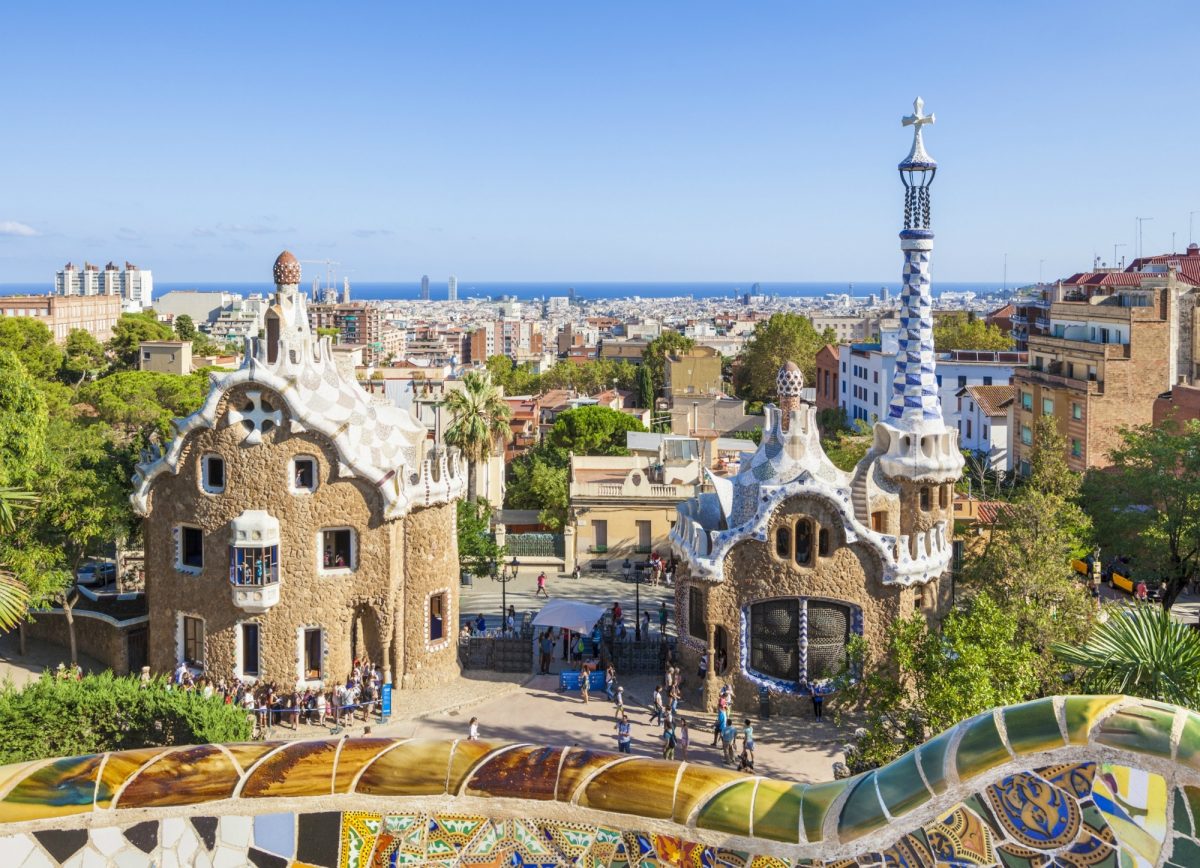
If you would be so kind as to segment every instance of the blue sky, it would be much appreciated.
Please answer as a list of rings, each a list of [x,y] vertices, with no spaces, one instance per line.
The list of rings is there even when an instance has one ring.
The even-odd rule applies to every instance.
[[[1068,274],[1135,242],[1134,217],[1144,215],[1146,252],[1186,246],[1189,211],[1200,210],[1195,6],[1184,3],[939,3],[903,4],[787,2],[377,3],[218,3],[11,4],[5,9],[0,73],[0,282],[47,281],[65,261],[127,259],[154,270],[157,282],[265,279],[276,252],[287,246],[303,259],[337,259],[353,281],[439,279],[452,272],[464,280],[898,280],[901,189],[895,169],[911,138],[898,122],[918,93],[938,118],[926,141],[942,168],[934,187],[935,279],[1000,281],[1006,251],[1012,282]]]

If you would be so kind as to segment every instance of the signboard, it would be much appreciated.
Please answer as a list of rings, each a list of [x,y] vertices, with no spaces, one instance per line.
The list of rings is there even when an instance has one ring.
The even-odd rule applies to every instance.
[[[385,718],[391,717],[392,709],[392,684],[387,683],[382,686],[381,701],[381,716]]]

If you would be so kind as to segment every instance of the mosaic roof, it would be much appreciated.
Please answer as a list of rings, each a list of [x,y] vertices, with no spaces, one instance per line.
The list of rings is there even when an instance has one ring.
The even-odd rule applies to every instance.
[[[1053,697],[989,712],[963,722],[882,769],[839,782],[799,784],[702,765],[564,747],[368,738],[147,749],[0,767],[0,853],[49,853],[35,864],[64,864],[84,851],[94,851],[95,865],[122,853],[186,864],[199,852],[212,864],[587,866],[607,868],[668,865],[797,868],[812,866],[1189,866],[1200,864],[1200,716],[1186,709],[1118,696]]]

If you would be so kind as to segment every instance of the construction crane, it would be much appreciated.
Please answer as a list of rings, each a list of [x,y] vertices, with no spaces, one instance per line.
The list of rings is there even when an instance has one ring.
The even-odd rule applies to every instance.
[[[313,264],[321,264],[325,266],[326,270],[326,290],[332,288],[332,266],[342,265],[340,262],[326,259],[327,260],[297,260],[302,263]]]

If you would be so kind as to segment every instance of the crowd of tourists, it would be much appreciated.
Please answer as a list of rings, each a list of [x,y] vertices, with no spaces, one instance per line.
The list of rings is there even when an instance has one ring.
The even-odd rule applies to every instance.
[[[239,706],[254,716],[256,731],[260,733],[271,727],[280,725],[296,729],[302,724],[338,728],[346,725],[357,718],[365,721],[375,710],[381,694],[382,672],[368,660],[355,659],[348,678],[319,688],[298,684],[290,687],[269,682],[250,681],[235,677],[229,679],[215,678],[206,674],[195,675],[185,663],[179,664],[172,677],[172,684],[176,689],[201,692],[206,697],[221,696],[225,703]],[[150,678],[149,667],[143,667],[142,680],[148,682]]]

